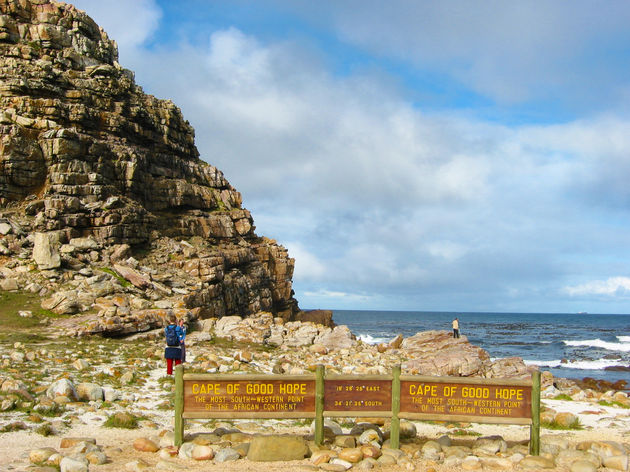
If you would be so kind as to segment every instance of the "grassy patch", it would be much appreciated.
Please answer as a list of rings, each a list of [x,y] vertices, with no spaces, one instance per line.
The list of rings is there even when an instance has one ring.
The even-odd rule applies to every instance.
[[[46,437],[54,434],[54,431],[50,423],[44,423],[35,429],[36,433]]]
[[[551,421],[545,421],[541,422],[541,427],[546,429],[557,430],[582,430],[583,426],[578,418],[577,418],[568,425],[564,425],[557,422],[555,419]]]
[[[126,288],[132,286],[132,284],[114,270],[108,267],[103,267],[99,269],[99,270],[113,276],[115,278],[116,278],[121,285]]]
[[[126,412],[120,412],[115,414],[108,417],[104,424],[105,427],[111,428],[115,428],[134,429],[138,428],[138,422],[141,418]]]
[[[462,429],[457,429],[448,433],[449,435],[458,436],[481,436],[481,433],[475,432],[477,431]]]
[[[34,328],[40,327],[43,319],[59,318],[63,316],[55,313],[49,310],[45,310],[40,306],[41,300],[38,294],[34,294],[29,292],[4,292],[0,291],[0,324],[3,328],[0,332],[0,342],[4,341],[13,343],[18,341],[25,343],[39,342],[48,339],[44,336],[33,332]],[[31,311],[32,317],[22,317],[17,314],[21,311]]]
[[[569,401],[573,401],[572,397],[566,394],[562,393],[563,394],[559,394],[554,397],[553,396],[553,400],[560,400]]]
[[[626,409],[630,409],[630,406],[614,400],[612,401],[601,400],[597,403],[602,406],[613,407]]]

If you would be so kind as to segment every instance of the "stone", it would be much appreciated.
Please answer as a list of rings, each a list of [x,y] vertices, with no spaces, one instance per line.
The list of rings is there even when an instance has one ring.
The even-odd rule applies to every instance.
[[[12,232],[12,226],[9,224],[4,222],[0,222],[0,235],[6,235]]]
[[[6,278],[4,279],[0,279],[0,289],[4,291],[15,291],[19,289],[18,281],[14,278]]]
[[[56,381],[47,388],[46,393],[47,397],[53,399],[58,396],[63,396],[75,400],[78,398],[77,393],[74,386],[71,381],[65,378],[63,378]]]
[[[578,460],[571,463],[569,467],[569,472],[596,472],[598,468],[591,462],[583,460]]]
[[[498,452],[505,452],[507,449],[507,443],[502,437],[498,436],[491,436],[485,437],[477,438],[474,443],[472,447],[474,454],[479,455],[479,454],[492,455],[496,454]]]
[[[346,448],[339,451],[338,456],[339,459],[344,460],[353,464],[360,462],[363,458],[363,451],[359,448]]]
[[[509,470],[513,469],[514,465],[510,459],[502,457],[481,457],[480,460],[482,465],[484,469],[501,470]]]
[[[152,440],[144,437],[140,437],[135,439],[133,443],[133,449],[144,452],[156,452],[159,450],[159,446]]]
[[[603,458],[603,465],[607,468],[615,470],[628,471],[629,460],[628,455],[624,454],[623,455],[609,456]]]
[[[90,383],[81,383],[76,386],[77,398],[81,401],[98,401],[104,399],[104,393],[102,387],[96,384]]]
[[[607,457],[625,455],[626,451],[624,447],[620,443],[612,441],[596,441],[591,443],[590,448],[596,454],[603,459]]]
[[[70,457],[64,457],[60,462],[60,472],[88,472],[89,468],[89,462],[85,459],[78,459]]]
[[[181,445],[179,449],[178,456],[181,459],[192,459],[192,452],[194,448],[196,445],[190,442],[186,442]]]
[[[90,464],[99,465],[100,465],[104,464],[108,462],[108,458],[106,454],[99,450],[95,451],[91,451],[86,454],[86,458]]]
[[[332,458],[329,464],[325,464],[327,467],[327,465],[334,466],[338,466],[343,467],[343,470],[347,470],[353,467],[353,463],[347,461],[340,458]],[[328,469],[326,470],[330,470],[332,469]],[[339,469],[334,469],[337,470]]]
[[[213,459],[215,455],[214,451],[211,447],[204,445],[195,445],[192,450],[191,455],[192,459],[199,461],[204,460],[209,460]]]
[[[569,412],[560,412],[555,415],[554,420],[558,425],[565,428],[569,428],[573,425],[578,421],[578,417],[574,414]]]
[[[298,436],[292,436],[257,436],[252,439],[247,456],[248,460],[253,461],[278,461],[301,460],[307,455],[309,451],[306,441],[302,438]]]
[[[355,436],[349,435],[342,435],[344,434],[335,436],[334,441],[334,445],[338,447],[345,448],[355,448],[357,441]],[[361,443],[364,444],[366,443]]]
[[[237,450],[233,448],[223,448],[216,452],[214,459],[216,463],[220,463],[238,460],[241,456]]]
[[[34,449],[29,452],[29,461],[32,463],[42,463],[48,460],[51,456],[58,452],[54,448],[48,447],[44,447],[42,448]]]
[[[482,463],[480,459],[478,457],[474,456],[469,456],[462,460],[461,464],[461,468],[465,470],[477,470],[481,468],[482,467]]]
[[[518,463],[518,466],[525,469],[537,469],[535,470],[544,469],[551,469],[555,467],[554,461],[548,458],[540,456],[530,456],[526,457]]]
[[[61,265],[61,259],[58,248],[59,248],[59,233],[34,233],[33,240],[33,258],[37,264],[40,270],[46,270],[59,268]]]
[[[387,454],[383,454],[377,459],[376,459],[380,467],[381,466],[390,466],[395,465],[397,464],[397,460],[394,456]]]
[[[382,455],[381,449],[370,444],[366,445],[362,445],[361,448],[360,448],[364,458],[372,458],[376,459]]]
[[[148,471],[152,469],[151,465],[145,461],[141,459],[137,459],[132,461],[125,464],[125,470],[132,472],[141,472]]]

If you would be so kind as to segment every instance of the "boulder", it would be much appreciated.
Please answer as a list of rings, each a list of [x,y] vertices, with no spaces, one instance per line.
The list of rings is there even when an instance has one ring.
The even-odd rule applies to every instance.
[[[247,456],[248,460],[257,462],[264,461],[279,461],[302,460],[308,455],[309,451],[308,445],[302,437],[288,435],[286,436],[255,436],[251,442]]]
[[[59,233],[55,232],[51,232],[49,233],[34,233],[33,240],[33,258],[40,270],[46,270],[59,268],[61,265],[61,259],[59,251],[60,240]]]

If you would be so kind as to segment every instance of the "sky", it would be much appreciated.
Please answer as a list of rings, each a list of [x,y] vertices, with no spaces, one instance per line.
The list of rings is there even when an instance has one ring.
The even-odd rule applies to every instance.
[[[295,260],[294,289],[301,308],[370,310],[630,313],[630,13],[630,2],[619,0],[484,1],[264,0],[75,0],[71,2],[89,14],[118,43],[121,65],[135,72],[136,82],[148,93],[174,102],[194,127],[201,158],[222,170],[254,217],[257,234],[278,240]]]

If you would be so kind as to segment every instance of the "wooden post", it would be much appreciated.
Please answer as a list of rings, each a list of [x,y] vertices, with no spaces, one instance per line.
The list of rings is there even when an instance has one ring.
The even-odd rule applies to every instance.
[[[322,445],[324,440],[324,420],[323,416],[324,406],[324,385],[325,369],[323,365],[317,365],[316,370],[315,397],[315,443],[318,445]]]
[[[184,407],[184,389],[183,380],[184,366],[181,364],[175,367],[175,398],[174,405],[175,403],[174,434],[174,445],[178,447],[183,443],[184,429],[184,420],[182,416]]]
[[[541,380],[541,374],[539,370],[532,373],[532,397],[531,401],[532,415],[532,423],[530,429],[530,454],[538,456],[540,452],[540,402]]]
[[[392,416],[390,432],[390,445],[394,450],[399,448],[400,423],[399,416],[400,408],[401,386],[400,382],[401,366],[399,365],[393,367],[392,373],[393,377],[392,382]]]

